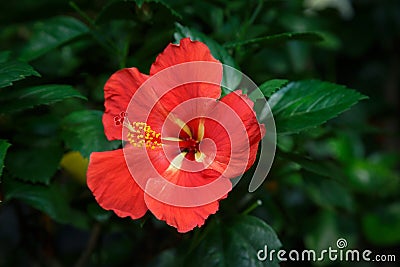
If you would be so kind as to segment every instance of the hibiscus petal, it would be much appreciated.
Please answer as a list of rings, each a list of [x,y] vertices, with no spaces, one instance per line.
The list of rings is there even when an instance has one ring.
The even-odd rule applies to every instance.
[[[150,211],[154,214],[157,219],[166,221],[165,222],[169,225],[177,228],[178,232],[184,233],[189,231],[196,227],[196,226],[201,227],[209,216],[209,215],[214,214],[218,211],[219,207],[218,201],[213,202],[209,204],[197,207],[178,207],[165,204],[156,200],[149,196],[150,195],[145,194],[145,200],[148,207]]]
[[[141,217],[146,213],[147,209],[144,199],[144,192],[137,184],[131,175],[125,162],[124,154],[122,149],[104,152],[95,152],[91,154],[87,175],[87,184],[101,207],[107,210],[113,210],[118,216],[123,217],[130,216],[133,220]]]
[[[223,65],[212,56],[208,47],[203,43],[196,41],[191,41],[188,37],[181,40],[179,45],[171,44],[157,57],[151,68],[150,73],[153,77],[151,78],[146,86],[152,88],[157,96],[157,105],[144,103],[150,101],[154,102],[154,98],[142,99],[140,104],[145,106],[154,107],[147,122],[155,129],[159,130],[168,113],[178,106],[193,98],[204,97],[218,99],[221,94],[221,89],[220,84],[222,80]],[[145,95],[150,90],[144,90]]]
[[[265,127],[263,124],[259,124],[257,120],[256,115],[253,109],[254,103],[249,99],[247,95],[241,93],[243,92],[239,90],[231,93],[222,98],[221,101],[229,106],[240,118],[242,122],[246,129],[248,140],[247,146],[250,146],[250,150],[248,163],[245,170],[249,169],[254,162],[255,161],[258,147],[258,144],[265,134]]]
[[[241,90],[239,90],[230,93],[221,99],[221,101],[231,107],[236,113],[240,118],[244,124],[249,135],[251,144],[258,143],[265,134],[265,127],[259,124],[257,120],[256,115],[253,109],[254,103],[250,100],[246,94],[243,94]]]
[[[182,38],[179,45],[174,44],[170,44],[165,48],[163,52],[158,55],[155,61],[152,65],[150,71],[150,75],[153,75],[158,72],[164,69],[181,63],[197,61],[207,61],[219,63],[212,55],[208,47],[204,43],[197,41],[191,41],[190,38]]]
[[[105,112],[103,116],[103,122],[105,134],[108,140],[122,140],[122,125],[121,121],[124,115],[120,112],[125,112],[132,97],[139,87],[148,79],[148,75],[142,74],[135,68],[126,68],[121,70],[120,70],[113,74],[106,83],[104,87],[105,107]]]
[[[128,149],[125,148],[125,155],[128,161],[131,171],[135,173],[135,177],[139,178],[138,182],[145,186],[145,196],[144,195],[145,202],[150,211],[160,220],[164,220],[168,224],[177,228],[179,232],[187,232],[198,226],[202,226],[209,215],[214,213],[218,210],[219,204],[215,199],[223,199],[231,189],[232,185],[229,179],[220,178],[214,186],[201,194],[185,194],[185,189],[176,190],[173,186],[166,186],[167,181],[192,190],[195,187],[199,187],[211,183],[220,176],[220,173],[212,170],[204,170],[200,172],[188,172],[176,169],[172,170],[170,163],[161,149],[148,150],[136,148]],[[170,203],[175,201],[190,205],[192,201],[199,203],[207,203],[207,204],[194,207],[185,207],[168,204],[158,200],[161,194]],[[209,194],[207,202],[200,202],[204,199],[208,197],[204,195]],[[148,153],[148,157],[143,153]],[[174,163],[180,165],[178,161]],[[220,197],[214,198],[218,195]]]
[[[202,145],[206,142],[203,140],[201,143],[200,148],[200,152],[204,153],[204,159],[209,160],[207,159],[212,159],[213,163],[209,167],[222,174],[231,158],[232,148],[230,137],[230,135],[225,127],[219,122],[214,119],[218,119],[215,115],[214,111],[219,111],[219,108],[209,109],[209,113],[208,118],[197,119],[190,121],[188,124],[198,136],[199,131],[203,135],[201,139],[206,139],[206,141],[212,142],[214,144],[213,148],[207,145]],[[218,107],[220,105],[217,101]],[[199,136],[196,137],[200,138]]]

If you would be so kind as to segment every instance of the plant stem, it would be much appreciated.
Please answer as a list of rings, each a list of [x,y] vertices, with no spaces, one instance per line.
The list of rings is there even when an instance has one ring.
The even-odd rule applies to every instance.
[[[248,214],[258,207],[262,205],[262,201],[260,200],[258,200],[254,203],[244,211],[243,210],[242,215],[246,215]]]

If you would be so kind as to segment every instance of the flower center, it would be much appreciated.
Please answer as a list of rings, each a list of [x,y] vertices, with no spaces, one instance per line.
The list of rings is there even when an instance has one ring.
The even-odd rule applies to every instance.
[[[196,153],[198,150],[199,152],[199,147],[200,141],[196,140],[195,140],[192,138],[184,138],[183,140],[179,142],[180,147],[182,152],[186,152],[191,153],[189,152]]]
[[[175,123],[180,126],[182,131],[179,137],[165,137],[161,138],[161,134],[155,131],[145,122],[129,122],[129,121],[126,115],[121,121],[124,127],[128,128],[127,139],[130,144],[136,147],[144,147],[150,149],[155,149],[160,147],[163,145],[174,144],[172,143],[178,144],[182,153],[187,159],[192,160],[200,161],[205,157],[199,148],[200,144],[204,136],[204,121],[202,118],[199,122],[197,132],[193,132],[189,127],[189,126],[179,119],[175,119]]]

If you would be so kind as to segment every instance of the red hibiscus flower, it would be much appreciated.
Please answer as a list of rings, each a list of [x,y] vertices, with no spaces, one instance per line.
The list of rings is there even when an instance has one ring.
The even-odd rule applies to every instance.
[[[231,179],[243,174],[255,161],[258,145],[265,132],[264,126],[259,124],[254,113],[252,101],[240,91],[233,92],[220,99],[223,65],[213,57],[205,44],[185,38],[181,40],[180,45],[171,44],[157,57],[150,70],[150,75],[141,74],[136,68],[122,69],[111,76],[105,86],[105,110],[103,121],[106,136],[110,140],[122,140],[124,145],[122,149],[104,152],[95,152],[91,154],[87,175],[87,183],[100,206],[107,210],[112,210],[120,217],[140,218],[149,210],[159,219],[176,228],[180,232],[187,232],[198,226],[202,226],[209,215],[213,214],[219,209],[219,200],[225,198],[232,187]]]

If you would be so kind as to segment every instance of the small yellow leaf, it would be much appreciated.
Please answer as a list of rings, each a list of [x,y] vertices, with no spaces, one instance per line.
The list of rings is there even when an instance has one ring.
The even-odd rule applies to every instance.
[[[62,168],[81,184],[86,184],[86,174],[88,166],[89,161],[87,158],[83,158],[81,154],[76,151],[72,151],[65,154],[64,155],[62,159],[60,164]]]

